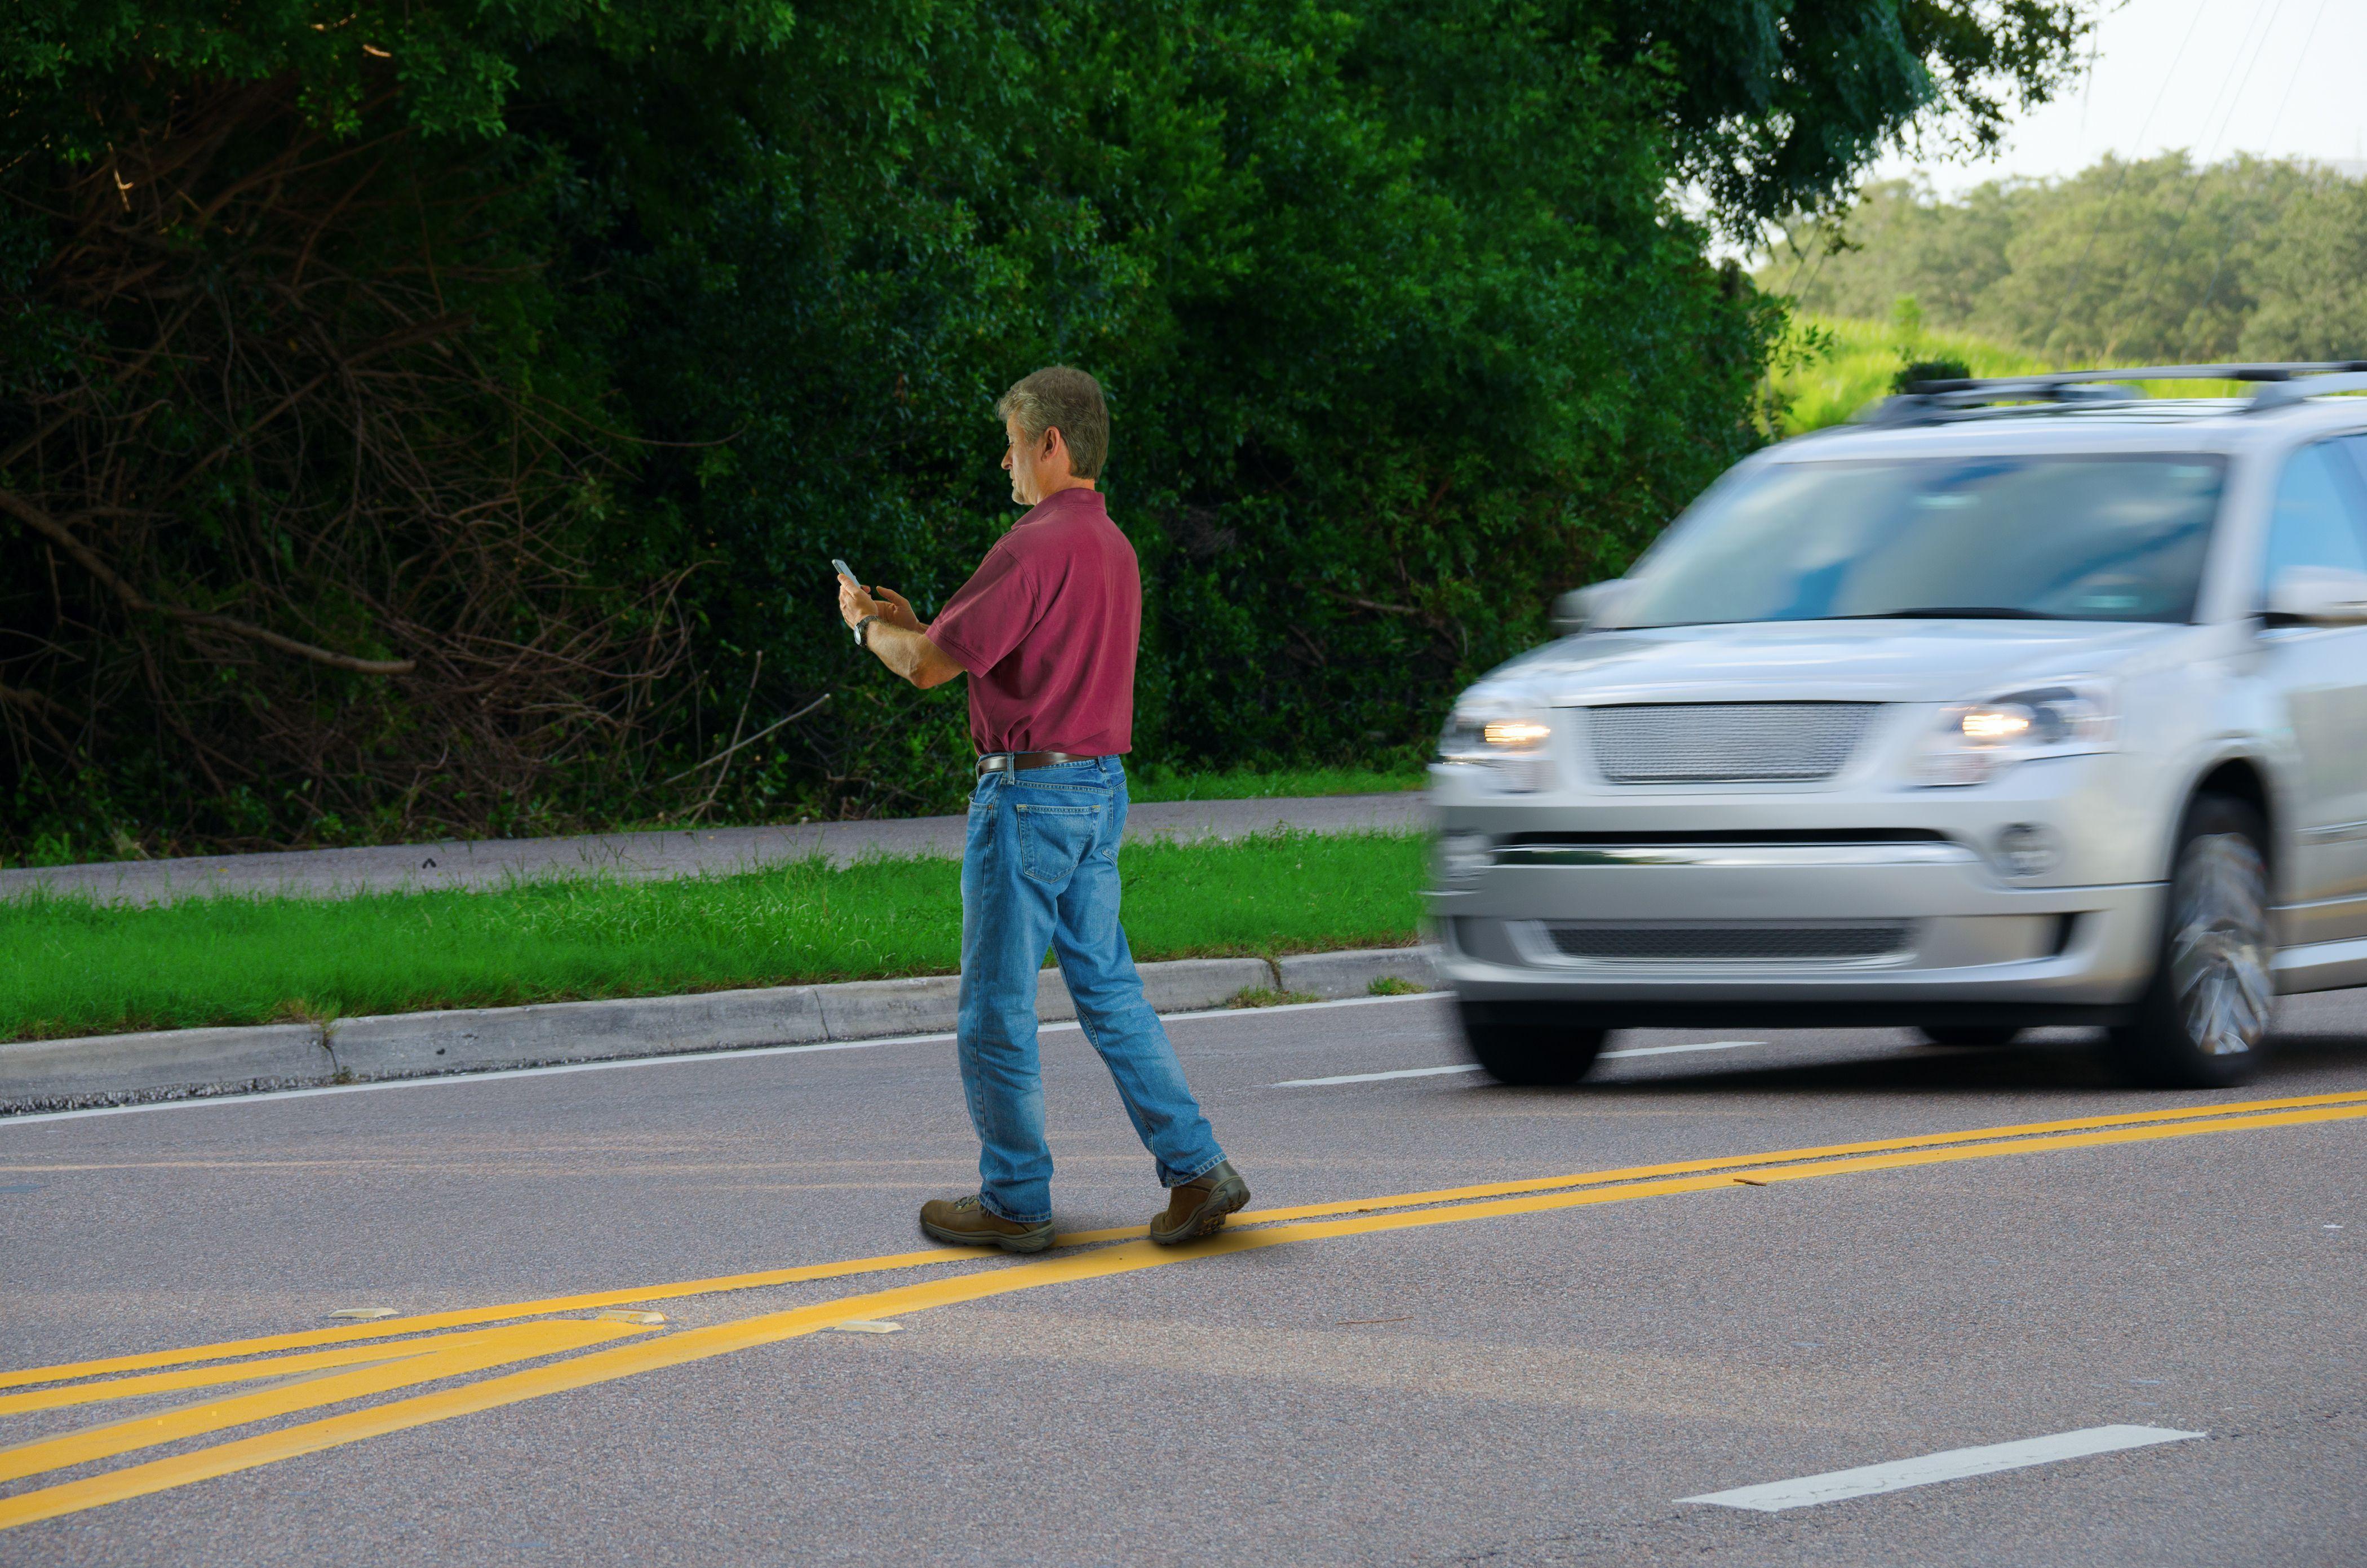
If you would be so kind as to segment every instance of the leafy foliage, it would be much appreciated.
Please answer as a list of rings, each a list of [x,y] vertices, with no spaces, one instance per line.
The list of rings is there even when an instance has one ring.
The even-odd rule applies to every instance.
[[[1878,145],[1920,124],[1979,139],[2011,100],[2051,91],[2081,25],[2077,6],[2019,0],[1378,0],[1331,9],[1296,0],[820,0],[683,7],[630,0],[407,1],[29,0],[0,21],[0,267],[8,272],[0,481],[134,587],[128,600],[21,511],[0,540],[32,569],[0,581],[0,785],[17,802],[0,835],[277,841],[629,815],[909,810],[951,803],[968,763],[959,690],[915,695],[855,654],[830,611],[830,556],[934,606],[1007,523],[991,400],[1022,372],[1058,358],[1092,369],[1114,396],[1113,510],[1142,553],[1150,598],[1137,746],[1157,761],[1393,766],[1419,753],[1457,683],[1536,637],[1552,590],[1616,570],[1693,492],[1760,437],[1759,384],[1783,318],[1670,204],[1672,177],[1701,184],[1721,227],[1830,201]],[[214,321],[213,360],[267,370],[233,394],[159,369],[165,296],[65,287],[134,128],[164,124],[188,152],[189,190],[248,192],[270,221],[234,226],[147,219],[146,244]],[[401,316],[447,326],[402,348],[402,395],[277,413],[260,389],[349,362]],[[360,507],[341,499],[374,467],[326,437],[344,420],[435,471],[407,516],[384,484]],[[487,688],[449,655],[459,646],[553,651],[576,673]],[[379,312],[295,304],[307,222],[330,238],[341,283]],[[187,430],[240,450],[202,505],[133,475],[178,475]],[[508,574],[436,564],[504,517]],[[213,615],[396,674],[330,665],[176,611]],[[138,518],[113,519],[107,485],[141,492]]]
[[[1789,211],[1822,211],[1886,146],[1912,137],[1931,152],[1980,153],[1999,142],[2013,108],[2044,103],[2069,80],[2090,7],[2071,0],[1625,0],[1611,26],[1637,56],[1662,62],[1676,88],[1666,113],[1676,173],[1705,188],[1729,233],[1757,237],[1757,225]]]
[[[2067,181],[1985,183],[1956,200],[1941,201],[1902,181],[1870,185],[1840,224],[1797,223],[1758,278],[1762,287],[1792,290],[1803,310],[1877,318],[1910,296],[1935,324],[1977,333],[2067,364],[2351,358],[2367,353],[2367,184],[2320,166],[2247,157],[2200,168],[2176,152],[2136,163],[2109,158]]]
[[[930,43],[942,66],[914,114],[960,125],[842,202],[807,195],[844,170],[788,167],[753,199],[725,203],[703,249],[652,256],[622,375],[654,432],[685,442],[738,432],[726,460],[658,456],[649,476],[732,562],[701,610],[764,668],[779,710],[825,685],[841,690],[828,746],[840,788],[879,791],[884,803],[943,803],[967,770],[959,691],[915,699],[855,657],[826,616],[830,555],[929,605],[943,601],[1012,515],[997,470],[992,394],[1035,364],[1063,358],[1093,368],[1114,396],[1116,440],[1105,490],[1144,556],[1153,597],[1138,745],[1176,761],[1376,756],[1421,745],[1455,681],[1534,641],[1549,587],[1610,570],[1753,437],[1749,412],[1773,313],[1699,258],[1699,237],[1664,211],[1654,119],[1663,85],[1611,69],[1587,40],[1481,24],[1494,7],[1410,8],[1385,28],[1280,5],[1220,28],[1192,6],[1106,6],[1091,38],[1057,28],[1012,40],[1013,67],[958,35]],[[1000,78],[996,115],[940,110],[941,95],[988,97],[960,61]]]

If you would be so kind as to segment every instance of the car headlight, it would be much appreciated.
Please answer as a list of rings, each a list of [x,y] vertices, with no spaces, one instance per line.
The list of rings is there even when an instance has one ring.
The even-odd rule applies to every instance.
[[[1541,712],[1483,704],[1463,704],[1450,717],[1439,744],[1438,759],[1441,763],[1489,768],[1498,786],[1509,790],[1532,791],[1547,787],[1552,779],[1552,764],[1546,751],[1554,733],[1550,717]]]
[[[1916,761],[1917,781],[1931,787],[1960,787],[1985,783],[2014,764],[2037,757],[2084,755],[2112,749],[2116,716],[2109,687],[2094,680],[2065,680],[2021,689],[1983,701],[1952,705],[1943,710],[1939,729],[1927,741]]]

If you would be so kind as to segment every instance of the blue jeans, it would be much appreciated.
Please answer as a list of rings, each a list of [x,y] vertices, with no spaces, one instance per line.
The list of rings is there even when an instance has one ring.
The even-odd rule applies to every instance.
[[[1157,1016],[1147,1004],[1119,918],[1120,889],[1116,855],[1128,807],[1123,764],[1114,756],[980,777],[969,807],[962,875],[963,936],[957,1049],[968,1109],[980,1141],[981,1202],[1006,1220],[1033,1224],[1049,1220],[1052,1160],[1046,1138],[1036,1010],[1038,971],[1048,943],[1055,952],[1086,1038],[1101,1054],[1163,1185],[1172,1187],[1204,1174],[1224,1159]]]

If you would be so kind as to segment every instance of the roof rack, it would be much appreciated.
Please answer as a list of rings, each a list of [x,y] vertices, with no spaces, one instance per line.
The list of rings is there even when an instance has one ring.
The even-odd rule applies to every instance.
[[[2208,380],[2261,383],[2248,405],[2248,412],[2263,412],[2292,405],[2312,395],[2367,391],[2367,360],[2162,366],[2048,372],[2001,378],[1927,381],[1908,383],[1901,392],[1869,406],[1854,417],[1858,423],[1877,426],[1935,424],[1981,415],[1982,411],[2004,405],[2034,403],[2088,407],[2133,403],[2143,400],[2134,388],[2117,383],[2167,380]]]

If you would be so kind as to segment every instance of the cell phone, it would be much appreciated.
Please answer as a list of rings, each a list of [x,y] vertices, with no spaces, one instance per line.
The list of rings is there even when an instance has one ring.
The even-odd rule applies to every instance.
[[[832,558],[832,564],[838,574],[860,586],[860,581],[852,569],[844,560]]]

